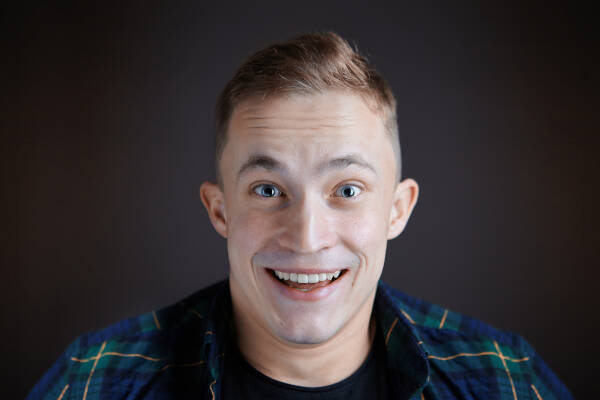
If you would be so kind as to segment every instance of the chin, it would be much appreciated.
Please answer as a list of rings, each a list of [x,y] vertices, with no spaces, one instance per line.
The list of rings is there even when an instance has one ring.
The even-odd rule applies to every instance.
[[[280,339],[291,343],[298,344],[314,345],[326,342],[332,338],[338,331],[333,321],[325,319],[327,320],[320,322],[314,320],[308,321],[303,320],[289,321],[282,320],[281,323],[284,325],[276,327],[276,331],[274,332]]]

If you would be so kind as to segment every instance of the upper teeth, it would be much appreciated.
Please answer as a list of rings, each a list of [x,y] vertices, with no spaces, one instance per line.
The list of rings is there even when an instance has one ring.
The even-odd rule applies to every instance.
[[[285,280],[289,280],[293,282],[304,283],[316,283],[322,281],[331,280],[340,276],[341,270],[339,270],[332,273],[306,274],[289,273],[278,271],[274,271],[277,276],[281,279]]]

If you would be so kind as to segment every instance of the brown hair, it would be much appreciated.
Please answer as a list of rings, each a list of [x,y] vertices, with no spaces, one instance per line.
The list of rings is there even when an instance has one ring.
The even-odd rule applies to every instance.
[[[217,182],[222,186],[222,179],[219,164],[227,139],[228,123],[236,105],[249,97],[258,96],[266,97],[289,93],[313,93],[331,89],[347,90],[363,97],[369,107],[381,115],[387,132],[390,136],[397,164],[396,173],[397,180],[401,175],[401,161],[396,112],[396,101],[389,85],[364,56],[360,54],[338,35],[332,32],[306,34],[282,43],[274,44],[251,55],[239,68],[232,79],[227,83],[217,100],[215,111],[216,136],[215,141],[215,167]]]

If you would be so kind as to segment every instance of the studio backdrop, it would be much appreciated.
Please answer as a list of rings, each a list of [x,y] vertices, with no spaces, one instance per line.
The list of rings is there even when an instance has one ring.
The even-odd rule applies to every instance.
[[[2,7],[4,55],[2,132],[5,192],[2,280],[2,398],[22,398],[76,336],[131,316],[168,305],[228,275],[226,243],[211,227],[197,192],[203,180],[212,180],[213,108],[218,93],[247,55],[267,45],[307,32],[334,30],[367,55],[390,83],[397,98],[404,176],[418,181],[421,195],[406,230],[389,244],[383,279],[406,293],[525,336],[578,398],[592,398],[596,386],[598,283],[598,67],[591,12],[565,4],[532,6],[483,2],[468,7],[446,2],[417,7],[415,3],[277,2],[236,2],[166,2],[161,5],[86,3]]]

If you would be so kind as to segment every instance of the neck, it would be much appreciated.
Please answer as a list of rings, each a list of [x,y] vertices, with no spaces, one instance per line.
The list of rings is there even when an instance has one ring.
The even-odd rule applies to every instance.
[[[372,311],[375,291],[365,302],[357,314],[352,317],[335,335],[323,343],[306,345],[287,342],[275,336],[248,313],[244,312],[243,302],[238,302],[233,295],[233,309],[237,344],[244,358],[256,369],[263,374],[275,380],[303,387],[314,387],[325,386],[336,383],[348,377],[359,368],[366,359],[372,346],[375,334],[375,321]]]

